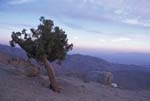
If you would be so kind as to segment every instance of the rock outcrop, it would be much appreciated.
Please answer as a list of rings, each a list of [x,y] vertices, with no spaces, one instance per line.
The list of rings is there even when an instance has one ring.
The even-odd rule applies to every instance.
[[[102,72],[102,78],[101,83],[105,84],[106,85],[111,85],[113,80],[113,74],[110,72]]]

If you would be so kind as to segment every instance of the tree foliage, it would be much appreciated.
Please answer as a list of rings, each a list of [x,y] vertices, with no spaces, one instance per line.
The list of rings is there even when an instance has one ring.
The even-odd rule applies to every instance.
[[[20,32],[12,32],[11,38],[13,39],[10,41],[10,45],[13,47],[17,44],[23,49],[26,51],[27,55],[29,58],[33,58],[37,60],[40,60],[44,57],[42,56],[46,56],[49,61],[51,62],[57,60],[63,60],[65,57],[68,51],[72,49],[73,45],[74,44],[68,44],[68,40],[64,30],[59,28],[58,26],[54,26],[54,24],[52,20],[46,19],[43,17],[41,17],[40,20],[41,23],[38,25],[37,29],[35,29],[31,28],[30,31],[32,32],[28,33],[27,33],[26,29],[24,29]]]

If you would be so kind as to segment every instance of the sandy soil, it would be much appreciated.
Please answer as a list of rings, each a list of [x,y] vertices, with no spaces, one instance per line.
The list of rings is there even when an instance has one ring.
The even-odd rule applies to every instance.
[[[57,77],[58,81],[62,88],[63,88],[61,93],[55,93],[53,92],[49,89],[47,87],[49,83],[47,77],[43,76],[36,77],[32,78],[26,77],[22,75],[16,71],[10,68],[3,65],[0,65],[0,101],[150,101],[150,91],[136,91],[122,90],[118,88],[113,88],[96,83],[93,82],[89,83],[85,83],[80,80],[76,78],[68,77]]]

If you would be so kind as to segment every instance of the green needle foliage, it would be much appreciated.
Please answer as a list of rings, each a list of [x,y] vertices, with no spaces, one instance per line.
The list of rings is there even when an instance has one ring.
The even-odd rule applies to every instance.
[[[40,60],[42,60],[43,56],[46,56],[49,61],[51,62],[56,60],[60,60],[60,61],[64,59],[68,51],[72,49],[73,45],[74,44],[68,44],[68,41],[67,36],[63,30],[56,26],[54,26],[54,24],[52,20],[46,19],[43,17],[41,17],[40,20],[41,23],[38,25],[37,29],[33,29],[33,28],[30,29],[31,33],[27,33],[26,30],[27,29],[24,29],[20,32],[12,32],[11,38],[13,39],[10,42],[10,44],[13,48],[17,44],[23,49],[26,51],[27,55],[29,58],[33,58],[39,61]]]

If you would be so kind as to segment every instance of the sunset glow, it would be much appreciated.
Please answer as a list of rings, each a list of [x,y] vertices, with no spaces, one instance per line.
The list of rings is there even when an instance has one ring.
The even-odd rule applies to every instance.
[[[55,24],[59,26],[65,30],[68,36],[70,42],[74,43],[74,47],[77,51],[79,48],[88,49],[93,49],[102,50],[100,49],[108,50],[134,52],[150,52],[150,9],[150,3],[146,0],[89,0],[0,0],[0,32],[1,36],[0,39],[0,43],[8,44],[10,37],[12,31],[19,31],[24,28],[29,29],[39,24],[38,20],[40,16],[44,16],[49,19],[53,20]]]

